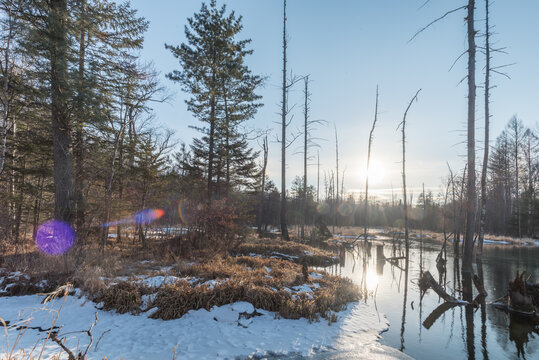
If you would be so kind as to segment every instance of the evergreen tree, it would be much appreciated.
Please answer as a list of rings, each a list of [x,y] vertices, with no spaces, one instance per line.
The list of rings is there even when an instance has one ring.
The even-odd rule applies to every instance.
[[[179,61],[182,69],[167,74],[168,78],[181,84],[183,90],[191,94],[191,98],[186,101],[188,108],[204,126],[192,126],[202,133],[202,137],[193,140],[192,151],[194,160],[192,165],[201,169],[205,175],[207,182],[207,198],[210,202],[216,194],[216,184],[224,183],[222,192],[226,194],[234,185],[247,185],[246,179],[254,179],[256,166],[254,160],[257,155],[250,149],[244,132],[240,125],[254,116],[261,105],[257,101],[261,98],[254,92],[263,80],[252,73],[244,63],[244,58],[253,52],[247,49],[250,40],[236,40],[237,36],[242,29],[241,17],[236,17],[235,13],[226,14],[226,6],[218,8],[215,0],[211,0],[209,6],[203,3],[200,12],[189,18],[185,31],[187,42],[179,46],[165,45]]]

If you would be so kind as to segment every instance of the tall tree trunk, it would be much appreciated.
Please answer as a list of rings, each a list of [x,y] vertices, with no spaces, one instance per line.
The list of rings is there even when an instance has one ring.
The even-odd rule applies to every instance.
[[[334,221],[333,232],[335,232],[335,226],[338,226],[338,218],[339,196],[339,159],[338,140],[338,136],[336,126],[334,123],[335,131],[335,138],[336,160],[336,193],[334,211]]]
[[[485,52],[486,56],[485,75],[485,88],[484,93],[485,117],[484,150],[481,179],[480,217],[479,236],[476,254],[476,259],[481,259],[482,255],[486,218],[486,186],[488,166],[489,148],[489,117],[490,119],[489,104],[490,78],[490,43],[489,12],[489,0],[485,0],[486,19],[485,20],[486,27],[485,36]]]
[[[287,92],[286,69],[287,61],[286,52],[287,48],[286,29],[286,0],[284,0],[283,3],[283,50],[282,89],[282,111],[281,128],[282,132],[281,137],[281,197],[280,220],[282,239],[289,240],[287,224],[286,182],[286,138],[287,116]]]
[[[321,202],[320,201],[319,195],[320,181],[320,166],[319,149],[317,152],[317,193],[316,198],[317,203]]]
[[[303,164],[304,166],[303,187],[302,202],[301,232],[301,239],[305,241],[305,226],[307,214],[307,170],[308,148],[308,117],[309,103],[308,105],[309,97],[308,86],[309,78],[307,75],[304,79],[305,84],[304,95],[304,160]]]
[[[231,184],[230,183],[231,179],[230,172],[230,155],[231,151],[230,146],[230,119],[228,105],[227,94],[225,85],[223,83],[223,96],[224,100],[225,120],[225,165],[226,169],[225,180],[226,185],[225,186],[225,195],[228,195],[230,188]]]
[[[48,18],[49,24],[50,79],[51,101],[51,116],[53,140],[55,202],[54,217],[69,224],[73,223],[74,216],[72,146],[71,125],[69,117],[68,101],[69,91],[67,61],[67,21],[68,15],[66,0],[50,0],[50,10]]]
[[[22,219],[22,214],[24,199],[25,177],[25,168],[26,162],[24,158],[21,161],[20,166],[22,170],[19,180],[17,181],[18,189],[18,196],[16,201],[15,222],[15,227],[14,231],[15,239],[15,244],[18,252],[20,248],[20,230]]]
[[[517,218],[517,227],[518,237],[520,238],[522,237],[521,228],[521,212],[520,208],[519,175],[519,128],[518,124],[515,120],[515,139],[514,154],[515,173],[514,171],[515,179],[515,207]]]
[[[406,119],[407,114],[414,100],[417,100],[418,95],[421,89],[419,89],[409,103],[404,114],[403,119],[401,123],[402,139],[402,170],[403,192],[404,218],[405,236],[405,249],[406,267],[406,271],[408,270],[409,248],[409,234],[408,213],[407,196],[406,173],[406,137],[405,133]]]
[[[265,198],[265,186],[266,174],[268,159],[268,145],[267,134],[263,140],[263,146],[262,144],[263,152],[263,165],[261,175],[260,201],[259,211],[258,216],[258,231],[259,235],[261,234],[262,224],[262,219],[264,214]]]
[[[6,11],[7,31],[7,35],[5,48],[3,49],[4,53],[4,66],[2,70],[3,75],[2,94],[3,110],[0,128],[0,175],[3,173],[5,162],[7,131],[9,115],[9,90],[10,68],[11,43],[13,36],[13,1],[10,1],[8,5],[10,7]]]
[[[535,202],[535,197],[534,182],[535,172],[533,163],[532,158],[532,152],[531,139],[533,135],[529,129],[528,132],[527,150],[528,154],[528,188],[529,196],[528,203],[528,208],[527,231],[527,236],[531,238],[534,234],[534,218],[533,209]]]
[[[212,103],[211,107],[210,116],[211,121],[210,125],[209,142],[208,165],[207,193],[208,203],[211,203],[213,198],[213,164],[215,155],[214,153],[215,131],[215,108],[214,99],[210,102]]]
[[[369,135],[368,150],[367,165],[366,172],[365,195],[365,214],[364,237],[364,241],[367,242],[367,236],[369,221],[369,208],[368,201],[369,179],[369,173],[371,154],[371,148],[373,139],[373,135],[375,127],[377,121],[378,111],[378,95],[379,97],[378,89],[377,85],[376,92],[375,115],[371,130]]]
[[[468,53],[468,113],[467,136],[467,143],[468,157],[467,162],[468,166],[466,208],[466,229],[464,241],[464,246],[462,268],[462,272],[472,272],[473,250],[474,241],[473,237],[474,233],[475,215],[476,193],[475,154],[475,111],[476,95],[475,72],[475,58],[476,52],[474,23],[475,19],[475,0],[469,0],[467,8],[468,12],[467,19]]]
[[[84,229],[85,221],[85,210],[84,189],[85,185],[84,172],[84,120],[83,122],[84,107],[85,75],[86,30],[85,29],[85,21],[81,19],[82,22],[79,37],[79,67],[77,93],[77,97],[75,105],[75,113],[77,117],[75,127],[74,158],[75,156],[75,202],[76,208],[75,221],[75,225],[79,239],[79,246],[83,246],[85,242],[85,233]],[[80,3],[81,10],[80,11],[82,18],[86,13],[86,1],[82,0]]]

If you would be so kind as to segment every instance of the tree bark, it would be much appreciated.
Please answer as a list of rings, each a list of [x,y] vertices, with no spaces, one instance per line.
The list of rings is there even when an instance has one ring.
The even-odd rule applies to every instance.
[[[485,72],[485,89],[484,93],[485,117],[484,150],[481,178],[481,191],[480,214],[480,218],[479,235],[476,256],[477,259],[481,259],[482,255],[486,218],[486,186],[488,166],[489,148],[489,120],[490,116],[489,107],[490,77],[490,44],[489,13],[489,0],[485,0],[486,19],[485,21],[486,25],[485,38],[485,53],[486,57]]]
[[[378,113],[378,95],[379,97],[378,89],[378,85],[376,89],[376,93],[375,112],[374,119],[371,130],[369,135],[368,150],[367,164],[366,173],[365,196],[365,214],[364,237],[364,241],[367,242],[367,236],[369,221],[369,210],[368,201],[369,179],[369,173],[371,154],[371,150],[374,130],[376,125]]]
[[[466,230],[465,235],[462,268],[463,272],[472,273],[473,248],[474,242],[473,237],[474,233],[476,197],[475,150],[475,111],[476,95],[475,72],[475,58],[476,52],[474,23],[475,19],[475,0],[469,0],[467,8],[468,12],[467,19],[468,49],[468,112],[467,135],[467,162],[468,166],[467,187],[466,191],[467,195],[466,202]]]
[[[79,68],[76,105],[75,111],[77,118],[75,129],[74,155],[75,159],[75,190],[75,204],[76,208],[75,219],[75,225],[79,239],[79,245],[84,245],[85,239],[83,228],[85,224],[85,210],[84,189],[85,185],[84,172],[84,123],[83,119],[84,107],[84,98],[83,94],[85,90],[85,65],[86,37],[85,24],[83,19],[79,36]],[[85,16],[86,12],[86,0],[80,2],[81,11],[80,9],[81,16]]]
[[[2,121],[0,127],[0,175],[3,173],[5,162],[7,131],[9,115],[9,91],[10,69],[9,65],[10,61],[11,42],[13,37],[13,1],[9,1],[9,7],[6,11],[8,29],[7,30],[7,37],[4,51],[4,55],[3,80],[2,89],[3,87],[2,96],[3,106]]]
[[[286,0],[284,0],[283,5],[283,56],[282,85],[282,99],[281,128],[282,132],[281,137],[281,200],[280,215],[281,235],[284,240],[289,240],[287,224],[286,182],[286,138],[287,116],[287,92],[286,69],[287,61],[286,52],[287,48],[286,29]]]
[[[303,161],[304,169],[303,183],[302,206],[301,229],[301,238],[304,242],[305,238],[305,226],[307,214],[307,170],[308,148],[308,115],[309,105],[308,103],[309,99],[308,86],[309,78],[307,75],[304,79],[305,84],[304,95],[304,134],[304,157]]]
[[[49,24],[50,83],[51,97],[51,116],[53,140],[55,204],[54,217],[69,224],[73,223],[74,216],[72,146],[72,132],[68,106],[68,95],[69,91],[67,61],[67,20],[68,14],[66,0],[50,0],[50,10],[48,18]]]
[[[406,117],[409,110],[414,100],[417,100],[417,97],[421,89],[419,89],[409,103],[404,113],[403,120],[400,125],[402,126],[402,164],[403,195],[404,215],[405,239],[405,255],[407,264],[408,264],[409,254],[409,237],[408,214],[407,196],[406,179],[406,142],[405,129],[406,121]]]

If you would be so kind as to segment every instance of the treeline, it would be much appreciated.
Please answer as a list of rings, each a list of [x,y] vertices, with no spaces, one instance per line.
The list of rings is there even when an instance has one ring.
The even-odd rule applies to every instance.
[[[77,230],[77,242],[83,245],[90,234],[105,240],[108,228],[95,227],[137,209],[153,206],[160,201],[162,182],[156,180],[164,175],[167,169],[166,156],[171,147],[171,133],[152,124],[151,102],[164,101],[166,97],[155,69],[141,60],[139,54],[148,22],[126,3],[96,0],[54,0],[48,1],[2,0],[0,4],[1,38],[1,99],[2,107],[0,167],[0,227],[1,245],[11,244],[20,245],[35,232],[38,225],[45,220],[56,219],[70,224]]]
[[[170,86],[178,86],[189,95],[186,105],[199,125],[191,125],[201,134],[188,145],[176,143],[171,132],[157,125],[151,103],[167,101],[168,96],[156,70],[139,57],[148,23],[129,4],[103,0],[0,0],[1,41],[0,52],[0,101],[2,106],[0,134],[0,251],[11,245],[21,252],[43,221],[54,219],[68,223],[76,230],[77,245],[98,244],[103,252],[107,239],[112,237],[121,244],[129,233],[131,242],[147,246],[147,221],[140,221],[132,215],[146,208],[163,209],[164,215],[156,225],[180,225],[194,229],[193,247],[208,245],[208,241],[220,241],[226,247],[241,235],[248,224],[261,231],[289,224],[352,226],[364,225],[367,210],[370,226],[403,226],[403,206],[400,200],[387,201],[358,199],[344,193],[344,174],[338,170],[338,146],[335,172],[328,173],[321,188],[306,185],[306,166],[312,141],[310,133],[308,78],[286,79],[286,13],[283,18],[282,187],[284,195],[266,175],[268,156],[268,136],[247,126],[263,103],[257,93],[265,80],[250,70],[244,60],[254,51],[249,48],[250,40],[241,37],[242,18],[212,0],[186,21],[185,43],[164,45],[178,61],[178,68],[167,73]],[[489,233],[519,236],[534,236],[537,216],[536,183],[538,163],[538,136],[535,130],[527,129],[515,116],[498,139],[490,152],[485,230]],[[451,229],[460,233],[466,212],[466,168],[450,174],[441,194],[420,194],[410,210],[410,225],[436,231]],[[301,79],[305,79],[304,175],[295,179],[289,192],[285,190],[286,149],[290,144],[285,135],[290,120],[287,93]],[[256,137],[263,143],[258,152],[250,145]],[[134,225],[115,220],[134,218]]]
[[[536,195],[539,190],[538,180],[539,168],[539,136],[536,129],[526,127],[518,117],[514,116],[508,122],[504,130],[496,139],[489,156],[487,178],[485,229],[487,234],[502,235],[517,237],[536,237],[536,230],[539,219],[539,203]],[[417,229],[422,228],[427,230],[443,232],[444,228],[449,232],[453,232],[455,228],[463,230],[466,197],[465,190],[465,181],[467,174],[467,168],[450,171],[439,191],[434,194],[431,190],[415,195],[415,199],[409,195],[410,211],[410,226]],[[365,199],[360,195],[355,197],[350,195],[342,201],[338,201],[332,191],[334,184],[330,178],[329,187],[326,183],[323,200],[319,204],[315,202],[316,192],[313,188],[307,191],[310,201],[308,218],[313,222],[316,215],[322,215],[328,225],[363,226],[365,217]],[[403,210],[402,198],[395,197],[389,201],[372,197],[369,202],[369,225],[374,226],[403,227]],[[301,188],[297,180],[292,193],[293,197],[291,213],[295,214],[294,223],[298,223],[300,208]],[[477,217],[476,232],[479,232],[479,217]],[[478,194],[480,185],[478,182],[477,188]]]
[[[167,78],[180,85],[191,97],[185,103],[199,124],[192,126],[202,134],[189,145],[178,146],[170,131],[157,125],[151,103],[167,101],[168,96],[157,71],[139,57],[148,22],[126,3],[102,0],[53,0],[49,1],[1,0],[1,97],[2,107],[0,169],[0,247],[14,246],[20,252],[42,222],[53,219],[69,224],[76,230],[77,242],[80,246],[98,244],[102,251],[111,236],[120,244],[128,233],[133,241],[146,246],[148,219],[141,218],[140,210],[150,208],[166,210],[159,224],[180,224],[213,232],[234,238],[248,222],[255,222],[252,213],[260,213],[270,202],[260,203],[261,183],[271,193],[274,187],[256,162],[260,154],[249,145],[249,140],[261,134],[245,126],[262,105],[256,91],[263,83],[263,77],[252,74],[243,60],[253,52],[248,47],[250,40],[238,38],[242,27],[241,17],[212,1],[187,20],[185,31],[186,42],[179,45],[165,45],[178,60],[180,68],[167,73]]]

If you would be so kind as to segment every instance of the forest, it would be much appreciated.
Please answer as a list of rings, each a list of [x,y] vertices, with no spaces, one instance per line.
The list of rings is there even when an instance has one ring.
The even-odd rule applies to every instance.
[[[446,16],[465,15],[467,40],[463,58],[467,63],[466,160],[439,175],[439,187],[407,192],[406,126],[421,103],[420,90],[411,98],[398,129],[402,134],[402,181],[387,198],[369,191],[369,172],[362,191],[350,190],[339,142],[342,131],[337,122],[324,141],[313,135],[316,127],[331,127],[311,112],[311,85],[317,74],[298,75],[289,70],[287,0],[279,3],[283,11],[281,20],[282,58],[278,92],[280,100],[275,129],[252,126],[261,108],[269,106],[260,93],[270,82],[265,74],[256,74],[247,63],[256,50],[244,29],[244,20],[232,7],[213,0],[201,2],[199,12],[183,15],[185,42],[163,44],[176,63],[176,69],[158,69],[140,55],[150,23],[129,1],[95,0],[0,0],[0,276],[0,292],[15,296],[37,294],[36,282],[47,279],[49,292],[68,282],[106,310],[135,314],[156,308],[151,317],[164,320],[178,319],[194,309],[249,302],[246,318],[258,316],[257,309],[276,312],[285,319],[324,319],[331,324],[348,303],[369,297],[367,263],[372,260],[370,239],[386,234],[392,239],[392,256],[386,259],[394,271],[405,270],[407,283],[409,262],[419,260],[423,276],[423,240],[417,244],[408,233],[434,240],[436,263],[446,271],[448,242],[455,243],[456,272],[462,272],[463,285],[454,284],[452,296],[473,303],[464,279],[479,272],[483,282],[481,257],[492,254],[486,240],[502,238],[513,244],[536,239],[539,216],[539,127],[529,127],[517,116],[499,120],[507,124],[501,133],[489,135],[491,77],[508,77],[506,65],[490,65],[504,51],[488,43],[493,33],[489,20],[489,1],[468,1],[422,28],[411,38],[415,42]],[[173,88],[186,96],[185,106],[192,116],[188,126],[199,134],[189,141],[160,123],[154,108],[174,97]],[[357,243],[369,244],[363,255],[365,277],[359,288],[345,277],[319,272],[341,261],[342,269]],[[178,273],[157,272],[166,280],[152,291],[132,280],[141,261],[170,265]],[[371,147],[383,134],[378,133],[378,88],[368,138],[362,139],[360,155],[371,161]],[[85,353],[66,349],[59,332],[48,331],[52,343],[70,359],[91,358],[92,327],[88,331],[91,341]],[[34,283],[16,287],[8,270],[27,272]],[[280,178],[268,175],[268,161],[279,158]],[[287,166],[296,146],[299,150],[303,168]],[[321,151],[335,153],[333,164],[320,165]],[[511,268],[507,273],[525,269],[534,279],[538,269],[530,259],[530,268]],[[474,10],[485,3],[485,18],[474,19]],[[291,91],[301,94],[302,103],[290,104]],[[121,346],[104,344],[105,349],[119,356]],[[268,143],[278,141],[280,152],[272,154]],[[442,275],[428,286],[445,285]],[[217,358],[238,355],[234,352],[207,356]],[[178,278],[176,285],[167,284],[167,278]],[[154,296],[146,309],[144,296]],[[271,282],[269,273],[282,275]],[[317,174],[308,178],[308,167]],[[310,291],[294,290],[305,285]],[[475,69],[479,60],[485,69]]]

